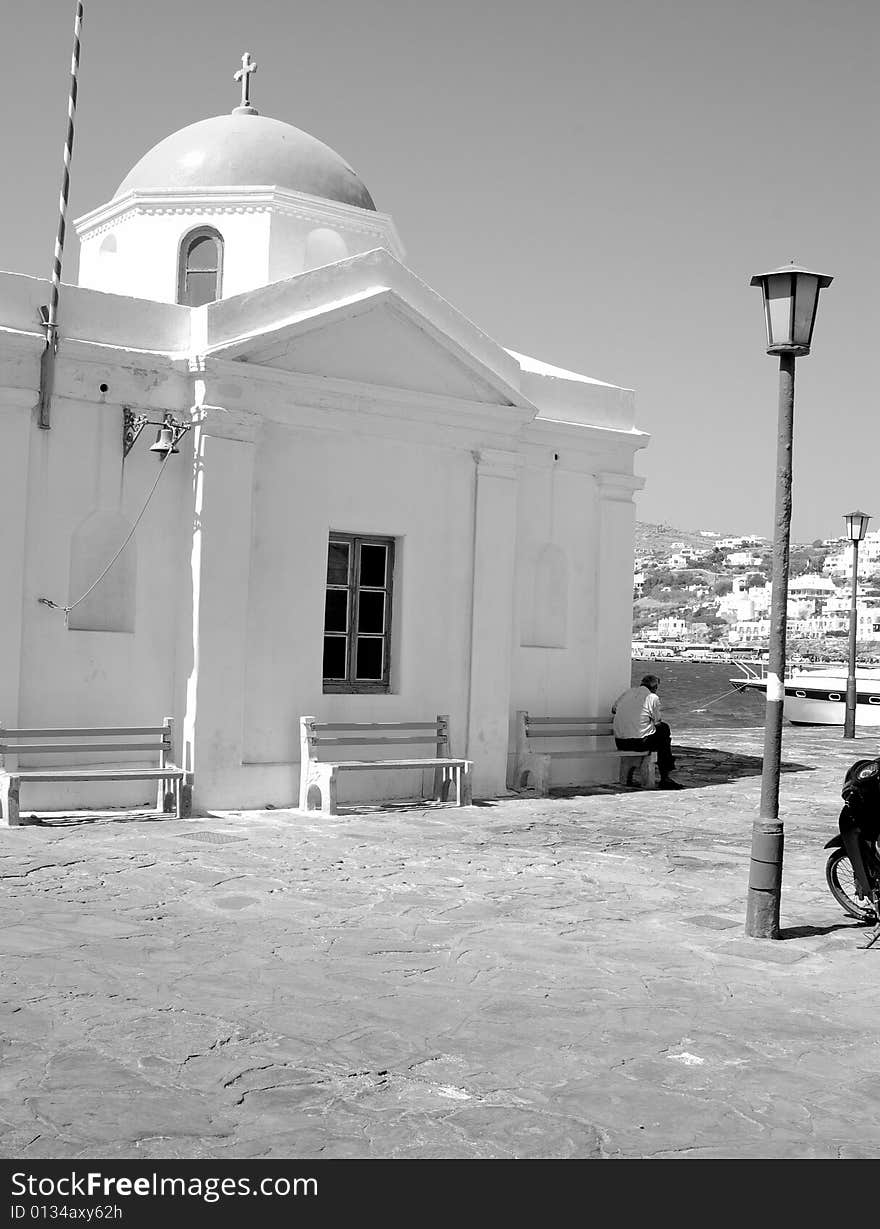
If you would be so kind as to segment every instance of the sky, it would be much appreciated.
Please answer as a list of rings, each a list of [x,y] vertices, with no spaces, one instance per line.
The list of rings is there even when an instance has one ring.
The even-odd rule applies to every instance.
[[[354,165],[380,209],[393,215],[413,270],[501,345],[636,391],[637,425],[652,437],[635,462],[647,485],[637,496],[637,518],[683,528],[773,534],[778,361],[766,354],[761,296],[749,278],[793,260],[835,278],[821,296],[811,355],[797,362],[792,535],[799,542],[841,534],[843,514],[857,507],[880,519],[880,415],[872,359],[878,347],[878,73],[880,9],[875,0],[498,0],[246,0],[86,0],[69,218],[105,203],[140,156],[170,132],[238,104],[234,73],[247,49],[259,63],[251,94],[257,108],[319,137]],[[55,236],[75,3],[71,0],[6,0],[5,121],[0,132],[0,268],[48,278]],[[76,281],[78,243],[69,226],[63,280]]]

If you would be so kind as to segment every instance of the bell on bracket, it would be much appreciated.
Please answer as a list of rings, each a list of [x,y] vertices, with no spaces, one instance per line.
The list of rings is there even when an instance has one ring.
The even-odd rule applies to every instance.
[[[159,460],[164,461],[169,454],[178,454],[179,450],[176,446],[176,432],[172,426],[166,424],[159,428],[157,435],[156,442],[150,447],[150,451],[156,453]]]

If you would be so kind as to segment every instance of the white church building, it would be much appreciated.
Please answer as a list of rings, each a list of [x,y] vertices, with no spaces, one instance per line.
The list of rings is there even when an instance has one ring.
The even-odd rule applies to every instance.
[[[297,805],[301,715],[328,721],[417,721],[449,713],[452,752],[472,759],[474,793],[481,798],[505,792],[514,714],[604,714],[629,681],[636,453],[649,438],[635,427],[633,392],[506,350],[411,271],[391,215],[377,209],[364,183],[335,151],[285,122],[260,115],[245,96],[234,112],[190,124],[159,142],[124,175],[116,194],[74,223],[81,247],[78,285],[62,287],[50,423],[41,428],[37,411],[48,282],[12,273],[0,273],[0,514],[3,526],[3,583],[0,587],[0,720],[6,727],[129,726],[174,716],[177,760],[194,774],[194,809]],[[23,810],[79,805],[133,805],[155,796],[149,783],[34,784],[22,800]],[[344,781],[339,800],[420,793],[410,773]],[[179,449],[161,466],[150,446],[167,418]]]

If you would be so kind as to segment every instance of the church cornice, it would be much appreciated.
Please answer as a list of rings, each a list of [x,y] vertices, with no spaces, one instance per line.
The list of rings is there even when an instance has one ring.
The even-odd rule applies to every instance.
[[[556,444],[575,447],[579,445],[591,448],[598,445],[604,449],[621,446],[633,452],[646,447],[650,440],[650,434],[634,427],[617,427],[591,423],[574,423],[542,416],[540,411],[528,426],[526,434],[529,442],[543,448]]]
[[[254,214],[265,213],[296,218],[321,225],[340,227],[362,234],[379,236],[388,241],[398,259],[403,259],[404,251],[390,214],[358,208],[311,195],[259,184],[245,189],[180,189],[145,192],[132,190],[77,218],[73,224],[80,240],[99,235],[132,217],[139,216],[213,214]]]
[[[284,371],[207,356],[204,377],[208,397],[230,407],[248,407],[265,418],[286,425],[351,430],[354,416],[368,417],[373,430],[393,437],[399,423],[408,422],[418,431],[448,439],[451,429],[462,432],[462,439],[451,447],[466,447],[473,432],[488,433],[497,440],[518,438],[535,411],[527,407],[486,403],[332,377]]]

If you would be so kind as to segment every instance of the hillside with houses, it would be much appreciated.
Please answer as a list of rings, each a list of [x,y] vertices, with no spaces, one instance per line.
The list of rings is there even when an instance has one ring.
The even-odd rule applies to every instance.
[[[724,535],[713,530],[680,531],[671,526],[638,523],[635,540],[633,641],[647,649],[704,646],[712,650],[751,651],[758,655],[768,647],[771,594],[771,545],[768,539],[754,534]],[[845,652],[849,628],[852,587],[852,543],[844,537],[791,545],[787,633],[789,646],[806,656],[821,659],[840,658]],[[864,660],[880,658],[880,532],[869,533],[860,545],[857,606],[857,639],[859,656]]]

